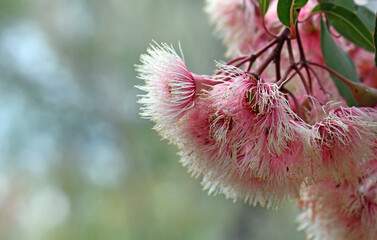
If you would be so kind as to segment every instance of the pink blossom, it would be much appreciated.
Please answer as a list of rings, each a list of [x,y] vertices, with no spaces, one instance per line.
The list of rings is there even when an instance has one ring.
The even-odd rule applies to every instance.
[[[290,105],[293,111],[297,113],[299,110],[302,114],[302,117],[305,122],[313,126],[317,121],[318,122],[325,118],[331,110],[338,108],[341,106],[346,107],[347,105],[345,101],[339,93],[336,85],[330,76],[328,72],[322,69],[315,69],[316,74],[315,75],[310,71],[311,81],[312,79],[311,89],[312,93],[309,95],[306,90],[302,83],[302,79],[297,75],[284,86],[291,91],[295,96],[297,103],[292,100],[294,99],[289,98]],[[306,72],[302,69],[303,74]]]
[[[201,121],[192,122],[184,132],[200,131],[191,136],[206,136],[206,141],[202,140],[192,149],[200,149],[209,144],[212,147],[206,147],[207,151],[202,152],[195,157],[197,164],[204,161],[212,163],[199,169],[205,169],[203,173],[206,178],[206,186],[214,191],[224,192],[229,196],[246,198],[253,202],[257,201],[263,205],[275,206],[283,199],[289,197],[297,197],[301,184],[306,181],[311,170],[310,162],[303,158],[304,154],[309,148],[310,131],[307,125],[292,112],[288,102],[280,92],[276,84],[258,81],[238,68],[222,65],[220,69],[220,74],[214,77],[225,81],[213,87],[205,98],[209,103],[204,106],[207,112],[201,114],[205,120],[204,127],[196,127]],[[189,154],[185,154],[185,162],[191,163]],[[191,150],[190,154],[197,152],[199,150]],[[195,115],[196,120],[203,118]],[[196,141],[190,139],[189,144]],[[252,194],[251,190],[256,193]],[[187,144],[183,144],[186,148]]]
[[[205,10],[209,16],[211,23],[215,24],[215,30],[222,40],[227,49],[226,55],[234,57],[250,53],[253,49],[255,40],[257,41],[262,31],[262,20],[258,13],[259,10],[256,1],[234,0],[207,0]]]
[[[280,188],[283,184],[276,186],[276,183],[272,183],[255,176],[238,161],[243,157],[240,154],[236,155],[229,138],[235,123],[232,117],[216,111],[213,107],[213,103],[201,98],[197,103],[198,107],[193,108],[182,120],[186,123],[182,124],[179,144],[181,160],[182,164],[188,168],[192,175],[197,177],[201,176],[203,188],[211,194],[225,194],[227,198],[231,198],[235,201],[242,198],[245,202],[255,205],[259,203],[260,205],[275,208],[279,206],[287,197],[287,187]]]
[[[329,180],[303,189],[299,205],[303,212],[299,217],[300,225],[300,230],[305,229],[307,233],[308,239],[321,240],[339,239],[350,240],[374,240],[377,233],[377,196],[376,192],[377,188],[377,160],[372,160],[367,162],[362,166],[364,174],[359,177],[359,181],[357,185],[353,186],[347,183],[340,184]]]
[[[360,166],[366,161],[375,156],[376,140],[375,136],[377,131],[376,116],[376,110],[369,108],[342,108],[330,111],[327,117],[313,125],[312,144],[314,151],[313,160],[318,166],[318,177],[323,177],[326,179],[333,179],[338,182],[348,181],[351,185],[356,183],[363,170]]]
[[[165,44],[158,45],[157,42],[147,50],[148,54],[141,55],[141,59],[142,65],[137,65],[136,69],[139,73],[139,78],[145,80],[145,85],[137,87],[147,93],[141,96],[139,103],[143,104],[141,117],[149,118],[156,123],[155,128],[163,137],[168,138],[172,133],[173,127],[186,112],[194,106],[194,100],[196,96],[201,93],[202,89],[208,88],[208,84],[216,84],[207,76],[192,74],[186,67],[182,58],[175,52],[174,48]]]

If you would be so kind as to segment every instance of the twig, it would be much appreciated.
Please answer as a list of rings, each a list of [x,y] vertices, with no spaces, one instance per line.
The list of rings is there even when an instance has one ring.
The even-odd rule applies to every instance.
[[[277,45],[275,48],[266,59],[262,62],[260,66],[256,69],[255,74],[260,75],[271,62],[277,57],[283,46],[285,41],[287,40],[287,37],[289,33],[290,32],[288,28],[285,28],[279,35],[276,39],[277,43]]]
[[[348,86],[353,86],[354,84],[348,79],[344,77],[338,73],[334,70],[328,67],[321,64],[308,61],[307,62],[308,64],[319,67],[326,70],[327,71],[335,76],[344,83]]]
[[[305,82],[305,78],[301,72],[301,71],[297,66],[295,63],[294,57],[292,49],[291,40],[289,39],[288,38],[287,43],[289,56],[289,60],[291,64],[293,69],[298,73],[308,95],[312,95],[311,92],[311,91],[306,81]]]

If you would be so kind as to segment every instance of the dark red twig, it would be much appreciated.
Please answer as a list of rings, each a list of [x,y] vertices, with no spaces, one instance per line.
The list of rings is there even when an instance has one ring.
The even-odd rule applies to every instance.
[[[260,75],[266,68],[270,63],[278,57],[280,57],[280,55],[279,54],[283,46],[285,41],[287,40],[289,33],[290,32],[288,28],[286,28],[276,37],[277,44],[275,48],[267,57],[255,71],[255,74]]]

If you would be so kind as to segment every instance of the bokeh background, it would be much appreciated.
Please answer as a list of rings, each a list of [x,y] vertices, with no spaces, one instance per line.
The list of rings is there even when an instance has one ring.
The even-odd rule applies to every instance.
[[[296,230],[295,218],[299,211],[291,204],[278,211],[274,211],[246,205],[242,202],[234,203],[223,196],[210,196],[201,188],[199,179],[192,179],[178,161],[177,149],[160,140],[158,134],[151,129],[152,123],[139,117],[138,112],[137,95],[142,93],[133,86],[143,83],[137,77],[133,65],[139,63],[139,55],[145,51],[151,41],[171,43],[176,46],[181,42],[188,68],[193,72],[201,74],[214,72],[215,60],[222,60],[224,51],[219,41],[211,35],[212,29],[203,10],[205,0],[0,0],[0,240],[74,240],[183,239],[234,240],[305,239],[305,234]]]

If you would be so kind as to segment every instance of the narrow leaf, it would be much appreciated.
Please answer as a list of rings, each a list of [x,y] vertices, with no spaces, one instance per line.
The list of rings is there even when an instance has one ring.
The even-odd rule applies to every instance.
[[[348,79],[355,82],[359,82],[355,65],[349,56],[340,48],[337,45],[333,39],[329,30],[321,19],[321,44],[322,52],[325,62],[327,66]],[[357,102],[353,96],[351,91],[342,81],[335,77],[336,76],[331,75],[331,76],[335,83],[341,96],[347,101],[348,105],[353,106],[357,106]]]
[[[290,27],[290,10],[293,0],[279,0],[277,7],[277,11],[279,20],[285,25],[289,27]]]
[[[262,14],[263,18],[264,17],[268,9],[270,2],[270,0],[259,0],[259,4],[260,10]]]
[[[356,13],[363,22],[368,29],[372,32],[374,32],[374,25],[375,15],[371,10],[364,6],[356,6],[356,10],[355,8]]]
[[[279,0],[277,8],[278,16],[279,20],[286,26],[291,28],[296,23],[298,15],[298,11],[296,10],[300,9],[305,6],[308,1],[309,0]]]
[[[333,27],[344,37],[358,46],[372,52],[374,51],[373,37],[371,32],[360,19],[356,13],[348,9],[341,6],[330,3],[322,3],[313,8],[312,14],[319,13],[325,13],[328,20],[330,20]]]
[[[368,8],[364,6],[355,4],[354,0],[322,0],[322,3],[332,3],[337,5],[342,6],[356,13],[366,26],[371,32],[374,32],[374,21],[375,15],[373,11],[372,11]]]
[[[355,5],[354,0],[322,0],[322,3],[331,3],[342,6],[352,11],[355,10],[356,7],[356,3]]]

